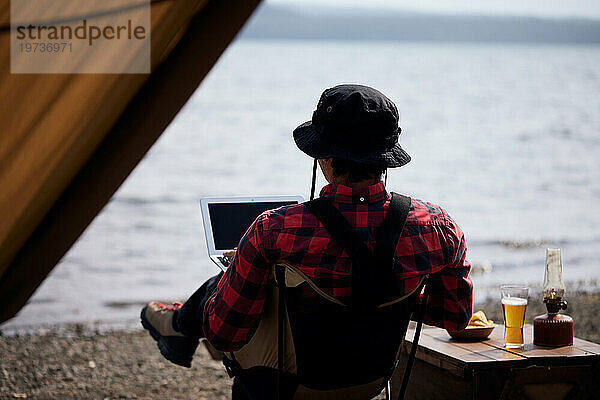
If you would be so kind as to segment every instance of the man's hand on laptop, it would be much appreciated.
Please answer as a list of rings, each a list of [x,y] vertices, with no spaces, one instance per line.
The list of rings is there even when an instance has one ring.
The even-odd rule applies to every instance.
[[[237,247],[230,251],[227,251],[223,252],[223,256],[226,257],[233,259],[235,256],[237,249]]]
[[[232,250],[228,251],[224,251],[221,256],[217,256],[217,258],[224,268],[228,268],[235,256],[237,249],[237,247]]]

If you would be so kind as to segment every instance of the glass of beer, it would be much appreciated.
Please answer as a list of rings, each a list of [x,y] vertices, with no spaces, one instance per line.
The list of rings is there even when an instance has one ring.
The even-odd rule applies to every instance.
[[[522,348],[524,344],[524,338],[523,331],[526,309],[528,301],[528,294],[529,288],[524,286],[510,285],[503,285],[500,287],[501,295],[501,299],[505,329],[504,336],[504,347],[509,348]]]

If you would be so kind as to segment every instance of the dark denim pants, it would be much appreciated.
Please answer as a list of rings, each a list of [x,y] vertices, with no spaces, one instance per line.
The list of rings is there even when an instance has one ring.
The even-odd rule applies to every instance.
[[[216,289],[219,281],[223,275],[223,271],[217,275],[207,280],[184,304],[179,311],[175,319],[175,328],[187,336],[204,338],[203,323],[204,305]],[[248,371],[244,371],[244,377],[238,376],[233,380],[232,389],[232,400],[265,400],[276,399],[277,376],[275,370],[259,367]],[[295,385],[288,390],[292,393]],[[284,399],[292,396],[288,395],[283,397]],[[245,382],[241,383],[240,377]]]
[[[219,274],[210,278],[187,300],[178,312],[175,321],[175,327],[186,336],[204,338],[203,325],[203,312],[205,303],[215,291],[219,281],[223,275],[221,271]]]
[[[215,291],[219,281],[223,275],[223,271],[217,275],[207,280],[184,304],[179,311],[175,319],[175,328],[187,336],[204,338],[203,323],[204,305]],[[264,374],[259,367],[259,371],[252,371],[252,379],[245,379],[246,382],[254,384],[252,385],[240,383],[240,376],[233,380],[232,391],[232,400],[249,400],[266,399],[270,398],[263,395],[262,391],[266,390],[261,386],[268,382],[268,387],[272,393],[277,381],[268,374]],[[249,390],[255,396],[249,396]],[[255,383],[259,383],[258,387]]]

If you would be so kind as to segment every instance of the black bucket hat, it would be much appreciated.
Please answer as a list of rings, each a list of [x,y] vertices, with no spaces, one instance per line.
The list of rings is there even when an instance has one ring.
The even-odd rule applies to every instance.
[[[317,108],[313,113],[312,120],[297,127],[293,133],[295,142],[299,149],[313,158],[341,158],[365,164],[392,168],[406,165],[412,158],[399,146],[398,139],[401,129],[398,125],[399,115],[395,104],[378,90],[363,85],[345,84],[325,90],[321,96]]]

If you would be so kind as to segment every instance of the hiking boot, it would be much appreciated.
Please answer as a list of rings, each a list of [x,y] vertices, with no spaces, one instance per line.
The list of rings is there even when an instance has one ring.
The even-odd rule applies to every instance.
[[[186,336],[176,330],[173,323],[176,312],[183,305],[180,303],[164,304],[159,302],[151,302],[141,310],[141,322],[144,328],[148,330],[150,334],[156,341],[162,355],[168,360],[175,364],[190,368],[192,359],[199,342],[199,338]]]

